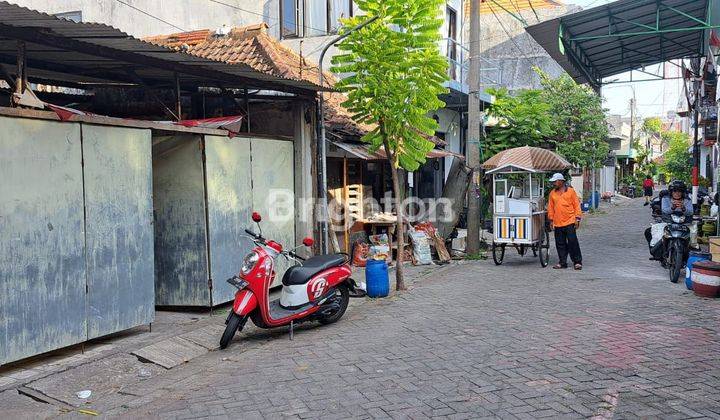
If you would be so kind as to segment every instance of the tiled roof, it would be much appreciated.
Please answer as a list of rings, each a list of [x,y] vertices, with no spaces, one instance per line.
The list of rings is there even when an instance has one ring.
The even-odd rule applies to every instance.
[[[197,56],[209,59],[221,61],[230,64],[246,64],[255,70],[268,74],[289,79],[308,81],[319,86],[317,65],[306,60],[292,50],[284,46],[267,33],[268,26],[264,23],[255,25],[231,28],[227,31],[201,30],[148,37],[143,40],[154,44],[166,46]],[[325,87],[333,85],[334,77],[326,71],[325,76]]]

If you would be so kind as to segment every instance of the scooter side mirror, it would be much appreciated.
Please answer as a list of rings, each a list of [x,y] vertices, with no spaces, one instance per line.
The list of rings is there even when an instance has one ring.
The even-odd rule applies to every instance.
[[[252,215],[252,220],[257,223],[258,223],[262,220],[261,215],[257,212],[253,212]]]
[[[305,237],[302,242],[306,247],[310,247],[314,244],[314,240],[311,238],[309,237]]]

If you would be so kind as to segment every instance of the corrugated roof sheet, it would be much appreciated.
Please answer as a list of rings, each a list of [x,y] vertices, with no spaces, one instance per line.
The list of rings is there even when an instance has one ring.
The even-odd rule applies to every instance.
[[[702,55],[704,30],[683,30],[699,26],[695,19],[705,20],[708,9],[708,0],[622,0],[557,18],[526,28],[528,33],[578,82],[590,83],[597,87],[602,79],[632,70],[671,60]],[[661,34],[654,30],[658,21],[660,30],[671,30]]]
[[[332,144],[358,158],[365,160],[386,160],[386,154],[382,148],[374,152],[370,152],[370,145],[362,143],[352,143],[331,141]],[[453,152],[437,149],[433,149],[427,153],[426,158],[433,158],[456,157],[463,160],[466,159],[461,155]]]
[[[197,84],[203,81],[213,81],[213,85],[220,81],[227,87],[245,87],[280,90],[316,91],[319,87],[313,82],[287,74],[269,73],[241,62],[227,62],[215,58],[186,53],[164,46],[142,41],[108,25],[96,23],[78,23],[2,1],[0,1],[0,53],[4,53],[8,65],[17,50],[16,40],[27,41],[28,63],[31,70],[38,69],[45,73],[46,77],[60,81],[68,80],[83,83],[87,77],[99,80],[128,81],[127,70],[133,70],[139,77],[155,82],[173,82],[175,72],[179,73],[183,83]]]
[[[308,81],[314,83],[318,82],[319,70],[317,64],[302,57],[291,49],[286,47],[267,33],[268,26],[263,23],[242,27],[227,28],[225,36],[209,29],[148,37],[144,39],[154,44],[171,47],[196,56],[214,59],[233,64],[245,64],[258,71],[283,77]],[[324,93],[325,103],[325,123],[327,128],[339,135],[354,138],[361,137],[373,129],[372,125],[354,122],[351,113],[341,105],[346,99],[344,94],[337,92]],[[324,72],[324,78],[327,88],[331,88],[337,79],[332,73]],[[434,136],[425,136],[428,140],[440,146],[447,145],[444,141]]]

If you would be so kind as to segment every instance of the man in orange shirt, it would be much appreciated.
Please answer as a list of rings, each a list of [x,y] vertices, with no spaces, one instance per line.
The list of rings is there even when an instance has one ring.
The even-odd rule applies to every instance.
[[[560,173],[556,173],[549,179],[554,185],[554,189],[550,192],[548,200],[547,215],[553,229],[559,261],[553,268],[558,269],[568,268],[567,261],[568,253],[573,262],[575,270],[582,270],[582,256],[576,232],[580,222],[582,215],[577,194],[572,187],[567,185],[564,176]]]

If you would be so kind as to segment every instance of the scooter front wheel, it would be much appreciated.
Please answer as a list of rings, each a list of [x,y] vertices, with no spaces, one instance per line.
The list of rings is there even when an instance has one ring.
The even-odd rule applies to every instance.
[[[236,333],[243,328],[246,318],[240,316],[233,312],[228,319],[228,321],[224,332],[220,340],[220,349],[225,349],[229,344],[232,340]]]
[[[676,243],[671,249],[670,254],[669,275],[671,283],[677,283],[679,279],[683,261],[683,249]]]
[[[342,285],[336,290],[336,294],[330,299],[335,303],[339,305],[338,309],[325,316],[321,316],[318,320],[323,325],[331,324],[338,321],[344,314],[348,306],[350,297],[348,288],[344,285]]]

